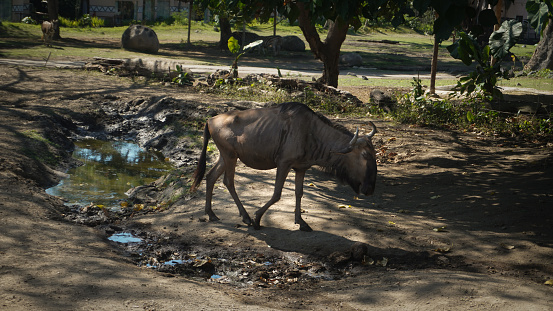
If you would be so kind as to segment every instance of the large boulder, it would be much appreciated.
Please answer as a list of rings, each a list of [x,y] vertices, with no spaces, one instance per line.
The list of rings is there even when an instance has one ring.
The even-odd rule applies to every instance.
[[[340,56],[339,60],[340,64],[347,66],[361,66],[363,62],[361,55],[360,55],[356,53],[341,53]]]
[[[151,28],[141,25],[132,25],[127,28],[123,34],[121,39],[121,43],[123,48],[129,50],[134,50],[147,53],[156,54],[159,49],[159,41],[157,35]]]
[[[305,51],[305,43],[299,37],[291,35],[287,36],[285,36],[281,38],[281,50],[292,51],[297,51],[301,52]]]

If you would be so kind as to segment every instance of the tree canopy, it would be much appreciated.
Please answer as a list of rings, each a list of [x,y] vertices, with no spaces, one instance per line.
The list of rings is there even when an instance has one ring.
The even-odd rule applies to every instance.
[[[467,0],[354,0],[348,1],[337,0],[202,0],[202,5],[209,8],[216,14],[225,13],[227,17],[231,15],[251,18],[255,17],[264,22],[268,20],[274,10],[289,19],[291,23],[298,22],[306,40],[315,56],[324,63],[324,71],[320,81],[331,86],[338,86],[338,62],[341,46],[350,28],[356,29],[360,27],[362,18],[374,20],[379,17],[385,17],[396,27],[405,22],[405,16],[421,16],[427,11],[433,9],[437,14],[437,18],[434,23],[435,35],[439,41],[446,40],[451,34],[455,27],[461,23],[471,11]],[[329,26],[326,38],[321,39],[315,24],[323,24],[327,21]]]

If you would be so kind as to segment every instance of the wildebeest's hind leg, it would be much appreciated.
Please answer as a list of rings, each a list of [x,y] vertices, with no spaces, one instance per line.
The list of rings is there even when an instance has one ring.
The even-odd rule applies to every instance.
[[[295,196],[296,200],[295,213],[295,223],[300,225],[300,230],[308,232],[312,231],[312,228],[302,219],[301,212],[301,201],[303,194],[303,183],[306,170],[300,169],[302,170],[296,170],[295,185]]]
[[[227,188],[239,210],[239,212],[242,217],[243,222],[249,226],[252,222],[250,217],[237,195],[234,184],[235,170],[237,159],[236,157],[231,157],[225,156],[225,169],[224,167],[225,174],[223,180],[223,182]]]
[[[260,230],[260,222],[261,218],[268,208],[275,203],[280,200],[281,195],[284,184],[287,176],[291,168],[289,167],[277,167],[277,171],[274,192],[272,198],[262,207],[255,212],[255,219],[253,225],[256,230]]]
[[[224,171],[224,162],[223,158],[219,157],[218,161],[216,163],[209,171],[206,177],[206,199],[205,212],[209,217],[209,221],[215,221],[219,220],[219,219],[212,210],[212,199],[214,186],[217,179],[221,176]]]

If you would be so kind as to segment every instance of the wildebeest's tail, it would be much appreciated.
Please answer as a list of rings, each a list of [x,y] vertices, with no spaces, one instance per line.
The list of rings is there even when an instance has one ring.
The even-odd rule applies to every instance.
[[[192,185],[190,191],[195,192],[200,184],[205,174],[206,169],[206,165],[207,149],[208,143],[211,136],[209,131],[208,124],[206,123],[204,131],[204,135],[203,146],[201,154],[199,159],[197,168],[194,174],[194,181]]]

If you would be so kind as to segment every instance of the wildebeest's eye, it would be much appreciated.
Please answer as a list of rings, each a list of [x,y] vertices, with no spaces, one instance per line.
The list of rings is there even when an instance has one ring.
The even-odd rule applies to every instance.
[[[376,157],[376,153],[375,152],[367,151],[368,150],[364,151],[360,154],[362,155],[364,159],[369,160]]]

